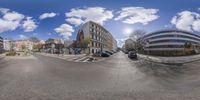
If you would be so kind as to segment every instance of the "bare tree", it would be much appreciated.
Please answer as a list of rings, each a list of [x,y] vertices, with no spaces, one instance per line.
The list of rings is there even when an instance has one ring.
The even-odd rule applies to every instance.
[[[30,37],[29,39],[30,41],[35,43],[40,42],[40,39],[36,37]]]
[[[142,30],[136,30],[132,32],[129,37],[130,38],[136,41],[140,38],[144,36],[146,33],[146,31]]]
[[[142,30],[135,30],[134,32],[130,34],[129,38],[133,40],[133,42],[134,40],[136,44],[135,47],[138,52],[143,52],[143,47],[144,45],[142,43],[142,38],[146,33],[146,31]]]

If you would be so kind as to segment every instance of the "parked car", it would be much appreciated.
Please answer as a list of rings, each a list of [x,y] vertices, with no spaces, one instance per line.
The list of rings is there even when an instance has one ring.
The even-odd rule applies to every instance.
[[[60,54],[59,50],[55,49],[54,52],[54,54]]]
[[[101,52],[99,51],[95,53],[92,55],[95,57],[100,57],[101,56]]]
[[[135,51],[131,51],[128,53],[128,57],[132,59],[136,59],[137,57],[137,55]]]
[[[124,51],[125,55],[126,54],[130,53],[128,51]]]
[[[111,55],[105,52],[102,52],[101,55],[101,57],[109,57]]]
[[[113,54],[117,52],[114,50],[112,50],[110,51],[114,53]]]
[[[114,53],[110,51],[104,51],[107,53],[111,55]]]

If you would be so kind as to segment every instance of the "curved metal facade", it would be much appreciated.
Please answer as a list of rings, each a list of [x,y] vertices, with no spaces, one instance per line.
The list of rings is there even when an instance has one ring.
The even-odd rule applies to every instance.
[[[200,35],[199,35],[189,32],[181,30],[160,30],[162,31],[158,31],[150,33],[144,36],[142,39],[144,47],[144,50],[148,52],[156,52],[160,51],[161,52],[166,52],[168,51],[173,52],[180,51],[184,51],[189,48],[185,47],[188,45],[190,45],[190,47],[189,49],[195,51],[195,52],[199,52],[200,50],[199,43],[200,45]]]

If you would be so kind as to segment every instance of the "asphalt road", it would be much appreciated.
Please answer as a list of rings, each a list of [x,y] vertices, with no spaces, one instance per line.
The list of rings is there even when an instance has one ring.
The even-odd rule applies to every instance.
[[[88,63],[78,62],[70,62],[60,59],[38,55],[24,59],[6,58],[0,60],[0,100],[200,100],[200,61],[188,64],[182,66],[164,65],[147,62],[140,59],[138,60],[132,60],[128,59],[126,55],[120,52],[105,60],[105,61],[93,63],[87,62]]]

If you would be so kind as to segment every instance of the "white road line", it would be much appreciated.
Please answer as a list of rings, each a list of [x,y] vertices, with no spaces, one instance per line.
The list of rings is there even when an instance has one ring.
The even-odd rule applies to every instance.
[[[74,61],[80,58],[81,57],[74,57],[70,58],[66,58],[67,61]]]
[[[83,61],[81,62],[88,62],[88,58]]]
[[[68,61],[73,61],[77,58],[71,58],[69,59],[65,59]]]
[[[76,59],[75,62],[77,62],[85,59],[86,58],[88,57],[86,56],[82,57],[80,59]]]

